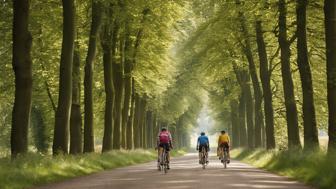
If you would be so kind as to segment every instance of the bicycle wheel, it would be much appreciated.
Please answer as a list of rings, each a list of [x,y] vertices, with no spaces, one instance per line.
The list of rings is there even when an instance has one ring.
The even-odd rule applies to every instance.
[[[227,151],[228,150],[224,149],[224,154],[223,152],[224,156],[223,160],[224,168],[227,168]]]
[[[205,148],[203,147],[202,146],[201,159],[202,168],[205,169],[206,163],[206,157]]]
[[[163,153],[164,155],[163,154],[164,159],[163,157],[164,162],[163,160],[164,163],[163,165],[164,167],[163,168],[165,175],[168,171],[168,166],[167,153],[165,149]]]

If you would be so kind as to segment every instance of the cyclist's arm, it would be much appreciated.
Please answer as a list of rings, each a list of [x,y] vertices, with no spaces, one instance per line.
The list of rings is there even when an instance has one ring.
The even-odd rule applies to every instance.
[[[230,147],[230,141],[231,143],[229,135],[228,138],[228,144]]]
[[[170,132],[169,135],[169,141],[170,147],[173,147],[172,142],[172,137]]]
[[[157,148],[159,146],[160,142],[160,132],[157,136]]]
[[[200,140],[200,137],[198,137],[196,147],[196,149],[198,149]]]

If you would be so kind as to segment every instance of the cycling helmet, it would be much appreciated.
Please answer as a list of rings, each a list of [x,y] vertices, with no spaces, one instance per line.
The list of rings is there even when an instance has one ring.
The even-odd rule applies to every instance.
[[[168,130],[164,127],[160,130],[162,131],[166,131]]]

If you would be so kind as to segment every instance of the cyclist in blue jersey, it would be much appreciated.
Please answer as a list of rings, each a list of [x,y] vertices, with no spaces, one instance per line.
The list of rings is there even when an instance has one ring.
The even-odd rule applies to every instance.
[[[208,152],[210,151],[209,140],[207,136],[206,137],[205,132],[201,132],[201,135],[198,137],[196,150],[200,151],[199,152],[199,162],[201,165],[201,156],[202,148],[203,146],[206,150],[206,161],[207,165],[209,163],[208,158]]]

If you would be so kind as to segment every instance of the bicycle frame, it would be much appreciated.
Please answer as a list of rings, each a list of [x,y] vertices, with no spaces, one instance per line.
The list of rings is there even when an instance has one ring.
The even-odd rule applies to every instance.
[[[205,147],[202,147],[201,152],[201,160],[202,168],[205,169],[206,162],[207,154]]]
[[[162,152],[160,152],[160,156],[159,163],[160,161],[160,166],[159,170],[161,171],[161,170],[165,172],[163,173],[167,173],[168,169],[168,153],[166,149],[164,148],[162,148]],[[161,150],[160,148],[159,150]]]

